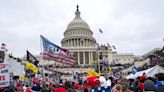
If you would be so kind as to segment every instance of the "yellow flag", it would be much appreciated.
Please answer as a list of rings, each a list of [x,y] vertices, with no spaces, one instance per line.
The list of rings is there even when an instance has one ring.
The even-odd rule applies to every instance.
[[[90,69],[87,69],[86,72],[87,72],[89,76],[95,76],[99,77],[100,75],[100,74]]]
[[[28,61],[26,61],[26,68],[33,71],[34,73],[38,73],[38,68]]]
[[[112,69],[113,68],[109,67],[109,74],[112,74]]]
[[[21,81],[25,79],[24,76],[19,76],[19,80],[21,80]]]

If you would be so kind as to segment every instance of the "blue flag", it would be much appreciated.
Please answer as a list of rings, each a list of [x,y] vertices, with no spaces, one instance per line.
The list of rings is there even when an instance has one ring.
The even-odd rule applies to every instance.
[[[136,66],[132,67],[132,74],[135,74],[137,72],[137,68],[135,67]]]

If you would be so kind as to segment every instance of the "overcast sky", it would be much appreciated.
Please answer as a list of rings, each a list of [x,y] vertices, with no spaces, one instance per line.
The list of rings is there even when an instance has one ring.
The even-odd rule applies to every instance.
[[[94,34],[94,36],[98,43],[104,44],[109,43],[116,46],[118,53],[133,53],[136,55],[140,55],[144,54],[153,49],[158,47],[162,47],[164,44],[163,40],[164,36],[164,0],[0,0],[0,43],[6,43],[8,49],[14,56],[18,57],[26,55],[26,50],[28,50],[33,54],[38,54],[41,52],[40,41],[40,35],[42,34],[51,41],[56,44],[61,46],[61,39],[63,38],[63,34],[66,29],[69,22],[75,17],[76,5],[79,4],[79,9],[81,13],[81,16],[89,25]],[[99,34],[99,28],[103,29],[103,34]]]

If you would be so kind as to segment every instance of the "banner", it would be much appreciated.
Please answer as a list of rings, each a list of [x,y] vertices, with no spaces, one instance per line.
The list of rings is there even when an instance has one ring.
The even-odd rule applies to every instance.
[[[13,74],[13,76],[21,76],[25,75],[25,70],[24,72],[25,68],[24,70],[25,66],[22,64],[20,63],[22,62],[18,62],[17,59],[12,58],[8,55],[6,53],[4,63],[8,65],[9,67],[9,72]]]
[[[53,60],[59,62],[59,63],[63,63],[67,64],[72,65],[75,63],[75,58],[69,51],[54,44],[44,37],[42,35],[41,37],[43,44],[43,51],[44,49],[43,59],[49,60]]]
[[[1,63],[0,66],[0,88],[9,86],[10,84],[10,74],[8,69],[8,65],[3,63]]]

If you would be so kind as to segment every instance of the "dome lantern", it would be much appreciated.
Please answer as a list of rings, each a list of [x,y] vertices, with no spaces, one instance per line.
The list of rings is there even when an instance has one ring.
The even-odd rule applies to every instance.
[[[79,6],[77,4],[77,9],[75,13],[75,17],[76,15],[75,19],[79,19],[80,18],[81,19],[80,15]]]

